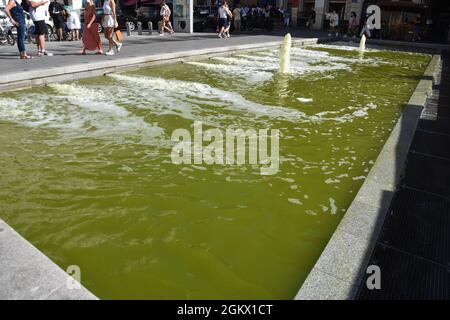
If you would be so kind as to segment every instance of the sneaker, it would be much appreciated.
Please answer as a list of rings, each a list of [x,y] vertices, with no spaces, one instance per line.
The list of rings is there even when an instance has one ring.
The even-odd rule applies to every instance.
[[[223,36],[220,32],[218,35],[219,38],[223,38]]]
[[[47,56],[53,56],[53,53],[47,51],[44,51],[40,53],[44,55]]]
[[[113,50],[111,50],[107,52],[106,51],[105,55],[110,56],[114,55],[115,54]]]
[[[117,52],[120,52],[121,49],[123,44],[122,43],[118,43],[116,46],[117,50]]]
[[[333,35],[330,33],[327,35],[330,37]]]
[[[164,33],[160,33],[159,36],[164,36]]]

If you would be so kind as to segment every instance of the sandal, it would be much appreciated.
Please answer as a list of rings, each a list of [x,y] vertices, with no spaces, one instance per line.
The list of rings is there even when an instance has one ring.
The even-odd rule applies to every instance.
[[[26,55],[22,55],[21,54],[20,59],[32,59],[32,56]]]

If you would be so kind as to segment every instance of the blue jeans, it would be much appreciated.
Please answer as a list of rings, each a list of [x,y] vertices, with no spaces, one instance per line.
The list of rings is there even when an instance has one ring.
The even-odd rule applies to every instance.
[[[26,51],[25,46],[25,24],[21,24],[21,22],[17,28],[17,43],[20,54]]]

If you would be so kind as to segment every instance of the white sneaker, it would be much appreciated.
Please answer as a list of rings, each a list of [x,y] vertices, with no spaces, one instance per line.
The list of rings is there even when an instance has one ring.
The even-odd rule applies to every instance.
[[[106,51],[105,55],[110,56],[114,55],[115,54],[113,50],[111,50],[107,52]]]
[[[159,36],[164,36],[164,33],[160,33]]]
[[[117,50],[117,52],[120,52],[121,49],[123,44],[122,43],[118,43],[116,46]]]
[[[43,51],[42,54],[44,54],[46,56],[53,56],[53,53],[47,51]]]
[[[219,38],[223,38],[223,36],[220,32],[218,35]]]

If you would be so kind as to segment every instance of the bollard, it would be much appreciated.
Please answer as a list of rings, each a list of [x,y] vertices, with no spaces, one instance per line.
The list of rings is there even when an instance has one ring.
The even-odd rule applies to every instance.
[[[142,22],[138,21],[137,24],[138,31],[138,35],[142,35]]]
[[[126,24],[127,32],[127,36],[130,36],[131,35],[131,31],[130,22],[127,22]]]
[[[149,21],[148,24],[148,29],[149,35],[152,35],[153,31],[153,25],[151,21]]]

